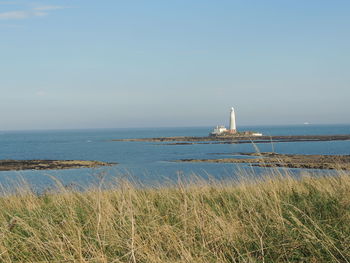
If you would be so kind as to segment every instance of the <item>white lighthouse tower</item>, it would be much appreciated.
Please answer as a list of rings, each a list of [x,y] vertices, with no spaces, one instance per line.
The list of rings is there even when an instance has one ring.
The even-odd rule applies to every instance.
[[[230,113],[230,121],[229,132],[232,133],[236,133],[236,125],[235,112],[233,107],[232,106]]]

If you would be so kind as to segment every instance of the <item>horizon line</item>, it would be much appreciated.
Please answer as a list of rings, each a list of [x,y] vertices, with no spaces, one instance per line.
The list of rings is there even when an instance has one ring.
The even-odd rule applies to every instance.
[[[130,126],[128,127],[98,127],[92,128],[94,127],[84,128],[32,128],[26,129],[28,128],[22,129],[1,129],[0,132],[9,132],[32,131],[67,131],[90,130],[112,130],[135,129],[168,129],[175,128],[173,129],[180,128],[210,128],[216,126],[201,125],[196,126],[154,126],[134,127]],[[245,125],[241,125],[238,127],[274,127],[297,126],[328,126],[326,125],[335,126],[345,126],[350,125],[350,123],[331,123],[333,124],[325,123],[310,123],[306,124],[300,123],[302,124],[258,124],[254,125],[250,124]]]

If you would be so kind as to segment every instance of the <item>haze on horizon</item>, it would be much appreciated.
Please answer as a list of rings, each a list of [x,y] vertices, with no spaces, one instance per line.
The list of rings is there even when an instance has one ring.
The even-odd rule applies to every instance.
[[[236,111],[238,125],[301,124],[305,122],[323,124],[350,123],[350,1],[302,0],[291,1],[269,0],[236,1],[230,0],[217,1],[195,0],[163,1],[159,0],[137,1],[35,0],[0,1],[0,91],[0,130],[31,129],[100,128],[182,126],[210,126],[227,123],[229,109],[233,106]]]

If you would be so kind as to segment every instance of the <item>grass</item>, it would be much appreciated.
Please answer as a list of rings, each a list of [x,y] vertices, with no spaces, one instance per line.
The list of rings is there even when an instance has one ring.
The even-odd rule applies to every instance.
[[[350,176],[344,172],[336,176],[313,177],[305,176],[298,179],[285,175],[272,175],[259,180],[242,180],[238,182],[206,182],[197,178],[190,182],[154,189],[136,187],[126,181],[120,182],[113,190],[90,189],[83,192],[62,188],[58,191],[37,195],[25,189],[0,197],[0,262],[207,262],[350,262]]]

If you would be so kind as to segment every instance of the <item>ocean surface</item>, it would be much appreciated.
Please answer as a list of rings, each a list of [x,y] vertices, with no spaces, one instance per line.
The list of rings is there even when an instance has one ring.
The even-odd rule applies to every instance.
[[[205,144],[183,145],[166,145],[162,143],[146,142],[116,142],[112,139],[135,138],[180,136],[207,136],[213,127],[199,127],[197,128],[173,128],[115,129],[67,130],[33,131],[0,131],[0,159],[14,159],[18,160],[37,159],[72,160],[95,160],[109,162],[118,162],[117,166],[92,169],[74,169],[68,170],[0,172],[0,184],[7,187],[25,182],[35,189],[44,189],[55,184],[56,178],[64,185],[76,185],[80,187],[86,187],[100,182],[102,177],[107,184],[116,178],[123,178],[132,179],[145,184],[157,185],[181,178],[188,178],[193,174],[207,178],[208,176],[222,179],[235,177],[245,171],[249,173],[253,172],[258,176],[271,168],[253,168],[249,165],[241,164],[179,163],[172,161],[187,158],[219,158],[228,157],[235,153],[243,152],[247,153],[259,151],[298,154],[350,154],[350,141],[310,142],[296,142],[257,144]],[[247,130],[261,132],[265,135],[321,135],[350,134],[350,125],[302,125],[298,126],[259,126],[239,127],[240,131]],[[291,169],[296,173],[300,173],[300,169]]]

